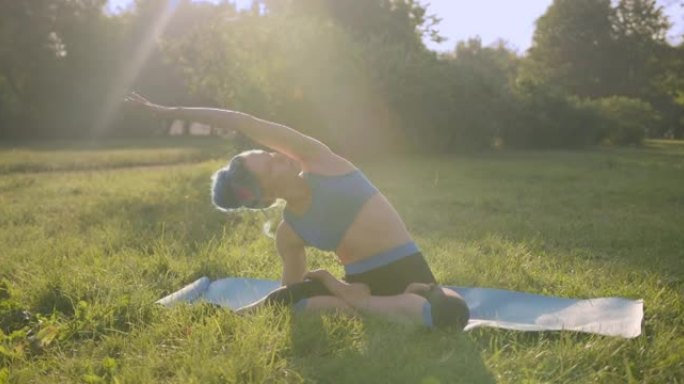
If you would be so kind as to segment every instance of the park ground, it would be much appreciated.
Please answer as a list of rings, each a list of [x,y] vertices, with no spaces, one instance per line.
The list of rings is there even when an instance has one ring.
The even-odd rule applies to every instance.
[[[528,333],[488,329],[459,334],[338,315],[294,317],[286,310],[268,309],[246,318],[206,305],[180,306],[165,310],[151,303],[201,276],[279,278],[279,260],[271,240],[262,233],[265,216],[251,211],[227,215],[212,208],[209,198],[209,176],[234,153],[224,142],[182,139],[135,142],[0,145],[0,383],[148,383],[300,382],[341,383],[684,383],[684,142],[648,141],[643,147],[593,149],[578,151],[490,152],[465,156],[408,156],[360,161],[359,165],[397,207],[441,282],[451,285],[491,287],[573,298],[616,296],[645,300],[645,315],[641,337],[624,339],[566,332]],[[330,255],[310,250],[309,268],[328,268],[340,275],[342,270]]]

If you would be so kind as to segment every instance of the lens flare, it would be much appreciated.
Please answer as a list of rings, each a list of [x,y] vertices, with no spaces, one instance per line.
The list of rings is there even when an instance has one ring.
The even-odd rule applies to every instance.
[[[178,8],[179,0],[168,0],[156,18],[155,22],[148,27],[143,39],[139,43],[130,59],[122,66],[120,71],[113,82],[110,91],[105,100],[104,108],[93,125],[92,136],[97,137],[103,135],[111,126],[120,111],[121,106],[121,102],[134,83],[148,59],[153,50],[155,44],[163,33],[172,17]]]

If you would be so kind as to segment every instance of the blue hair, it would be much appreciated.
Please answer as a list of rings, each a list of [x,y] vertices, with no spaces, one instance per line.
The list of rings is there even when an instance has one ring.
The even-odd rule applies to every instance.
[[[257,208],[262,196],[261,189],[258,182],[254,176],[244,165],[240,156],[234,156],[227,166],[218,170],[213,174],[212,179],[211,192],[213,205],[220,210],[225,211],[229,211],[244,208]]]

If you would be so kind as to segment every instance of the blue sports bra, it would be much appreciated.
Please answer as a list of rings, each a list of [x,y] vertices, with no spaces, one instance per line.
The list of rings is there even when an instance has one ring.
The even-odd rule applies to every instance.
[[[357,169],[346,174],[335,176],[330,176],[304,173],[304,177],[309,185],[311,192],[311,201],[308,210],[302,215],[298,215],[286,209],[283,214],[284,219],[306,243],[317,248],[328,251],[336,250],[347,230],[354,220],[365,202],[378,192],[377,188],[369,181],[361,171]]]

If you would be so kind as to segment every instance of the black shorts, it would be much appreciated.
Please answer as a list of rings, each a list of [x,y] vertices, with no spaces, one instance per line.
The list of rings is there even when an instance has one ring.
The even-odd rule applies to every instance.
[[[369,286],[372,295],[383,296],[395,295],[403,293],[407,286],[412,283],[416,283],[437,284],[436,280],[423,255],[419,252],[387,264],[362,273],[350,275],[348,273],[344,278],[345,281],[351,283],[362,283]]]
[[[381,266],[358,274],[347,274],[343,279],[349,283],[362,283],[368,285],[372,295],[381,296],[397,295],[403,293],[409,284],[414,283],[436,284],[436,281],[423,255],[419,252]],[[267,303],[278,303],[286,305],[295,304],[301,300],[316,296],[333,296],[323,284],[317,281],[309,280],[281,287],[269,294]]]

